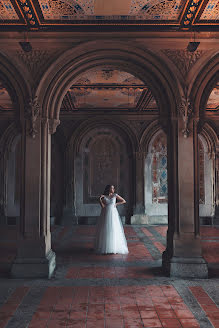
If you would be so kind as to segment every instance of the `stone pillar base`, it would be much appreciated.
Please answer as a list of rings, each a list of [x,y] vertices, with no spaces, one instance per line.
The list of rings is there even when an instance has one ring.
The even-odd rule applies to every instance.
[[[208,265],[204,258],[200,257],[192,257],[188,258],[178,257],[173,257],[168,261],[167,257],[163,256],[163,269],[167,274],[169,270],[169,276],[171,277],[184,278],[192,278],[203,279],[208,278]]]
[[[132,216],[131,217],[130,223],[133,224],[149,224],[148,216],[144,214],[135,214]]]
[[[12,266],[11,273],[11,277],[14,278],[50,278],[52,275],[55,269],[56,265],[56,257],[55,253],[51,250],[50,250],[45,258],[41,257],[37,258],[21,258],[23,257],[16,258]]]

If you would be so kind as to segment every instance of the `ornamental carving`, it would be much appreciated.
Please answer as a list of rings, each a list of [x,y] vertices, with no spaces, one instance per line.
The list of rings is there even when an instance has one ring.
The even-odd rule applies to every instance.
[[[17,51],[17,55],[18,57],[24,64],[31,73],[34,79],[38,76],[43,73],[43,69],[50,63],[53,58],[53,53],[50,52],[52,51],[45,50],[33,49],[31,52]]]
[[[186,77],[189,72],[194,65],[199,59],[202,56],[203,52],[203,51],[196,50],[194,53],[190,52],[186,49],[179,50],[177,49],[165,49],[161,51],[176,65],[176,66],[183,76],[184,77]]]
[[[188,94],[188,90],[186,86],[184,89],[184,94],[179,102],[178,106],[179,114],[181,114],[183,119],[184,125],[184,127],[182,131],[184,137],[186,138],[189,136],[189,132],[190,132],[188,127],[190,118],[192,113],[192,106],[190,97]]]
[[[40,107],[37,100],[37,98],[36,96],[29,99],[26,105],[25,111],[27,120],[28,120],[30,125],[29,134],[34,139],[37,133],[36,123],[40,113]]]
[[[53,119],[49,119],[49,132],[50,134],[54,134],[56,131],[57,127],[60,123],[60,120]]]

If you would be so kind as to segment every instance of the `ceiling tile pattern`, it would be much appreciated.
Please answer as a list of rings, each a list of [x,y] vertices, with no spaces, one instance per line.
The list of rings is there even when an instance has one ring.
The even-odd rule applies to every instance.
[[[74,83],[66,95],[63,101],[62,108],[63,110],[94,109],[98,110],[101,109],[107,109],[114,110],[112,109],[129,110],[146,110],[144,109],[158,110],[156,102],[152,94],[146,85],[141,80],[129,73],[110,67],[98,67],[84,73],[74,81]]]
[[[213,20],[219,20],[219,0],[209,0],[203,12],[200,17],[200,20],[208,20],[206,21]]]
[[[136,19],[157,20],[177,20],[179,17],[183,9],[183,4],[185,4],[185,0],[175,0],[171,1],[165,0],[162,1],[158,0],[145,0],[143,1],[133,0],[129,15],[136,15]]]
[[[142,1],[134,0],[130,1],[124,0],[119,2],[116,0],[112,0],[106,3],[106,0],[92,0],[88,1],[82,0],[78,1],[68,0],[38,0],[45,20],[57,19],[58,20],[97,20],[118,19],[149,20],[177,20],[183,9],[185,0],[175,0],[171,1],[165,0],[146,0]]]
[[[57,28],[65,26],[68,28],[75,25],[97,25],[101,24],[118,26],[119,25],[136,25],[157,27],[158,25],[167,29],[173,27],[189,28],[191,25],[210,26],[218,24],[219,0],[124,0],[52,0],[10,0],[0,0],[0,24],[3,28],[5,24],[14,26],[19,25],[28,26],[32,29],[38,29],[42,27],[46,27]]]
[[[18,20],[19,18],[10,0],[0,0],[0,20]]]

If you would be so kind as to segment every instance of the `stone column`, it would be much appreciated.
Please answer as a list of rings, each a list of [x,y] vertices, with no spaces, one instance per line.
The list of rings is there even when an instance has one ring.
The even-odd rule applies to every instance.
[[[78,160],[78,154],[75,159],[75,154],[74,152],[72,143],[71,142],[67,145],[65,155],[65,190],[65,197],[63,213],[62,221],[62,225],[67,226],[77,225],[78,223],[78,218],[76,214],[75,199],[75,171]]]
[[[219,146],[216,150],[215,159],[215,192],[215,200],[214,198],[215,204],[215,209],[214,224],[217,225],[219,224]]]
[[[190,117],[192,113],[190,108],[183,107],[181,115],[177,118],[173,119],[168,138],[168,151],[169,161],[168,165],[169,193],[169,222],[167,240],[167,248],[163,255],[163,267],[172,277],[203,278],[207,278],[208,274],[208,269],[206,261],[202,258],[202,250],[200,237],[199,216],[199,195],[198,152],[198,133],[197,129],[198,117]]]
[[[39,118],[39,108],[35,99],[30,106],[29,110],[33,114],[29,114],[27,119],[24,120],[22,130],[22,180],[21,203],[21,211],[20,238],[17,252],[17,256],[11,270],[11,276],[15,278],[50,278],[56,266],[55,255],[51,248],[50,215],[50,174],[51,142],[51,137],[50,133],[53,133],[54,123],[52,120],[44,119]]]
[[[145,213],[145,206],[144,202],[145,193],[144,188],[145,180],[144,182],[145,177],[144,176],[144,168],[146,155],[144,151],[139,151],[134,154],[134,156],[135,162],[133,175],[135,176],[135,201],[133,210],[133,214],[131,217],[131,224],[147,224],[148,222],[148,218],[146,214]]]

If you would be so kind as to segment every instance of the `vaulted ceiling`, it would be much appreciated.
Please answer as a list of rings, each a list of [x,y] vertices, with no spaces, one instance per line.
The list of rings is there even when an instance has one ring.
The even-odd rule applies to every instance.
[[[90,109],[105,110],[109,109],[111,110],[115,109],[126,110],[158,110],[157,104],[150,90],[141,80],[127,72],[122,71],[109,66],[95,68],[88,71],[79,76],[69,90],[64,98],[61,109],[69,111],[81,109],[83,110]]]
[[[26,0],[0,0],[0,28],[30,27],[30,29],[51,28],[69,28],[73,26],[110,25],[116,26],[120,25],[125,26],[135,25],[148,27],[179,28],[185,29],[193,26],[211,28],[218,26],[219,14],[219,0],[119,0]]]

